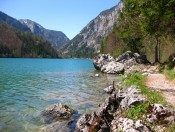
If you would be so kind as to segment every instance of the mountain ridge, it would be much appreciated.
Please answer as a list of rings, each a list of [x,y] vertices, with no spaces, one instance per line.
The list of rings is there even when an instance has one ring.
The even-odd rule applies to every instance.
[[[94,54],[99,52],[102,39],[110,32],[111,32],[116,22],[118,15],[118,14],[121,10],[123,6],[123,3],[121,2],[117,5],[111,8],[101,12],[99,15],[92,20],[81,30],[79,34],[78,34],[71,40],[67,43],[61,47],[61,51],[63,51],[62,55],[65,57],[84,57],[89,58],[87,57],[92,57]],[[84,51],[84,53],[82,53],[81,49],[85,50]]]
[[[16,19],[8,15],[1,11],[0,12],[0,23],[7,25],[12,28],[16,29],[17,30],[28,32],[32,32],[31,31],[27,26],[22,24]]]
[[[41,36],[50,42],[51,42],[53,47],[57,49],[64,44],[69,40],[68,38],[63,32],[59,31],[52,30],[44,28],[44,27],[37,23],[31,20],[27,19],[20,19],[19,21],[23,24],[27,26],[31,31],[34,34]]]
[[[63,32],[59,31],[52,30],[48,29],[45,29],[44,27],[37,23],[31,20],[27,19],[22,19],[18,20],[0,11],[0,23],[3,24],[4,24],[14,29],[26,32],[30,32],[34,34],[34,35],[38,35],[42,37],[51,43],[54,48],[57,49],[64,44],[69,40],[68,38]],[[30,23],[30,27],[29,25],[28,23]],[[26,22],[26,23],[24,22],[25,20]]]

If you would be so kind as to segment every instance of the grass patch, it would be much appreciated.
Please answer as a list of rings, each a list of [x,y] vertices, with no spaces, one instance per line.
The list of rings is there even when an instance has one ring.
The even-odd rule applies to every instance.
[[[132,85],[139,86],[137,87],[141,90],[141,94],[143,94],[147,96],[147,98],[148,102],[152,104],[153,103],[167,104],[167,103],[164,98],[161,94],[160,92],[156,91],[145,86],[144,85],[144,84],[146,80],[146,76],[144,76],[140,73],[135,73],[137,74],[133,74],[126,80],[125,84],[126,86],[130,86]]]
[[[144,85],[145,79],[146,81],[146,76],[144,76],[140,73],[135,73],[137,74],[132,74],[129,78],[125,79],[125,84],[126,86],[130,86],[132,85],[139,86],[137,87],[141,90],[141,94],[142,94],[146,95],[147,99],[148,102],[140,104],[136,106],[134,106],[127,110],[127,117],[128,117],[133,120],[137,120],[138,118],[142,118],[142,116],[147,110],[151,103],[152,104],[156,103],[163,104],[167,104],[167,103],[163,97],[162,97],[161,93],[151,89],[145,86]],[[123,77],[122,78],[123,80]]]
[[[146,112],[146,110],[149,106],[149,103],[144,103],[146,104],[140,104],[136,106],[131,107],[127,112],[127,115],[130,119],[135,120],[139,118],[142,118],[142,114]]]
[[[168,79],[173,80],[175,79],[175,69],[167,70],[166,68],[163,72],[166,76]]]
[[[175,132],[175,123],[171,124],[170,126],[166,127],[166,129],[162,132]]]

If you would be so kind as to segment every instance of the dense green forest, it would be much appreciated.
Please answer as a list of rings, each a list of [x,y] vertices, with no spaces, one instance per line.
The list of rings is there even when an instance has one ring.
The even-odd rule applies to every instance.
[[[120,13],[115,26],[112,32],[108,36],[104,37],[102,42],[101,49],[101,53],[110,53],[115,56],[120,54],[127,50],[130,50],[134,52],[138,52],[147,55],[148,59],[152,62],[165,62],[171,55],[175,53],[175,0],[123,0],[124,7]]]
[[[57,58],[58,56],[58,52],[53,48],[49,42],[45,40],[41,37],[34,35],[28,32],[24,32],[10,28],[8,26],[1,24],[0,25],[0,57],[30,57],[53,58]]]

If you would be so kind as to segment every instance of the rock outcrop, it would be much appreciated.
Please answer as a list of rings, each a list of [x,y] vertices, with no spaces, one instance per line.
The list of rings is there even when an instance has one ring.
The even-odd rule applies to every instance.
[[[117,132],[121,131],[126,132],[152,132],[155,130],[159,132],[159,128],[163,128],[162,124],[163,125],[175,122],[175,111],[169,108],[159,104],[153,104],[148,107],[143,116],[143,118],[135,120],[130,119],[124,115],[123,114],[125,111],[131,108],[131,106],[136,106],[142,103],[146,103],[146,97],[140,93],[140,92],[139,88],[135,86],[130,86],[132,87],[124,88],[122,89],[117,91],[113,91],[111,95],[108,97],[106,99],[96,110],[90,114],[85,114],[78,120],[76,125],[75,132],[90,132],[94,131],[103,132],[109,131],[113,132]],[[157,128],[154,129],[150,126],[153,124],[157,124]]]
[[[128,51],[124,53],[118,57],[116,59],[108,54],[99,54],[98,56],[94,57],[94,61],[93,62],[94,66],[96,69],[101,71],[105,73],[116,74],[121,74],[125,72],[123,71],[128,71],[132,69],[131,67],[133,67],[140,64],[147,64],[149,63],[147,59],[146,60],[146,56],[138,54],[139,53],[133,53],[130,51]]]
[[[126,103],[130,105],[126,106],[125,105],[126,109],[130,107],[131,105],[135,105],[145,101],[145,97],[138,94],[139,90],[137,90],[137,87],[133,86],[129,88],[127,88],[124,90],[115,91],[108,97],[106,99],[100,106],[96,111],[91,114],[86,114],[84,115],[78,120],[75,131],[78,132],[83,132],[100,131],[108,131],[112,130],[111,127],[111,122],[113,121],[114,117],[113,115],[117,112],[115,111],[121,111],[122,109],[120,108],[121,102],[125,99],[129,98],[129,96],[133,95],[133,97],[130,97],[132,101],[132,103]],[[134,99],[137,98],[138,96],[138,99]]]
[[[143,120],[137,120],[135,123],[133,120],[126,118],[121,118],[117,119],[114,119],[111,123],[111,131],[114,132],[120,132],[118,131],[127,132],[151,132],[151,131],[150,127],[145,125],[142,121]]]
[[[41,118],[45,119],[44,120],[44,122],[50,123],[51,122],[57,121],[61,119],[71,119],[69,118],[73,115],[74,111],[74,110],[70,108],[66,105],[60,104],[57,104],[53,105],[49,107],[41,113]]]

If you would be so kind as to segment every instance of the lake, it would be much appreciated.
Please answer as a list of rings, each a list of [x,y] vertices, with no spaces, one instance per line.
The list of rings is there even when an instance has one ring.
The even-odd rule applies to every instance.
[[[115,76],[100,73],[94,69],[91,59],[27,59],[5,58],[1,58],[0,61],[0,131],[5,132],[30,132],[39,131],[47,125],[36,120],[40,113],[49,106],[56,103],[61,103],[65,104],[78,111],[79,114],[87,113],[97,108],[100,103],[104,100],[107,95],[104,93],[103,89],[110,84],[112,84],[113,80],[117,81],[117,77]],[[97,72],[101,77],[93,77]]]

